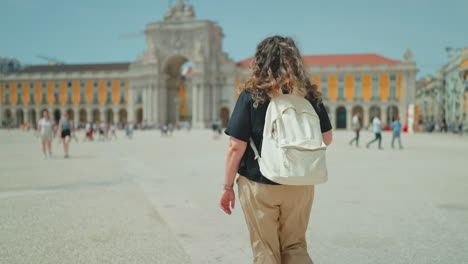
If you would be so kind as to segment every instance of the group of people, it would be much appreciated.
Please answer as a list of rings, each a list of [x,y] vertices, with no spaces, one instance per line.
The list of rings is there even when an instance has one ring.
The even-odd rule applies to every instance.
[[[64,158],[69,158],[69,152],[70,142],[72,138],[73,121],[69,119],[68,113],[65,113],[55,128],[54,123],[50,118],[47,110],[45,110],[42,117],[38,123],[37,133],[40,137],[42,142],[42,150],[44,155],[44,159],[50,158],[52,155],[52,139],[58,134],[60,137],[64,150]]]
[[[375,134],[375,138],[366,144],[366,148],[370,148],[373,143],[378,142],[378,148],[383,150],[382,143],[382,130],[383,126],[381,121],[378,116],[374,116],[372,120],[372,125],[371,123],[373,133]],[[401,141],[401,137],[402,125],[398,117],[397,116],[391,124],[392,136],[391,147],[394,148],[394,144],[397,139],[400,149],[404,149]],[[359,146],[360,132],[362,128],[362,124],[361,119],[359,113],[358,113],[353,116],[352,123],[352,128],[355,133],[355,135],[348,144],[353,146],[354,142],[357,148]]]
[[[85,126],[85,136],[84,141],[92,141],[94,140],[94,136],[97,135],[98,139],[100,141],[108,139],[117,139],[116,131],[117,129],[117,125],[112,123],[113,124],[101,122],[102,123],[94,123],[88,122]]]
[[[64,158],[69,158],[70,146],[71,141],[74,140],[78,142],[75,131],[76,131],[74,122],[69,117],[68,113],[64,113],[64,114],[58,123],[51,119],[48,110],[43,110],[41,118],[37,123],[36,135],[40,137],[42,145],[42,151],[45,159],[52,157],[52,140],[59,135],[60,139],[60,143],[63,145],[64,153]],[[84,125],[85,135],[83,142],[90,141],[94,141],[95,138],[100,141],[117,139],[117,133],[118,125],[111,123],[93,123],[89,122]],[[128,138],[132,138],[134,128],[132,124],[128,123],[124,126],[125,132]]]

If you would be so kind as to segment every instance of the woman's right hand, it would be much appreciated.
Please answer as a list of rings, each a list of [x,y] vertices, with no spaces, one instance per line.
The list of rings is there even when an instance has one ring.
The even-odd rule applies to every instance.
[[[235,194],[233,189],[224,189],[221,198],[220,203],[220,207],[226,214],[231,215],[231,208],[234,209],[235,205]]]

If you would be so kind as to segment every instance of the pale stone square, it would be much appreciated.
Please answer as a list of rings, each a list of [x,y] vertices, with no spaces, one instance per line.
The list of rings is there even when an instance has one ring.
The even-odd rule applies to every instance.
[[[78,133],[81,142],[71,144],[71,159],[64,159],[61,145],[54,141],[53,159],[43,160],[39,140],[30,132],[0,130],[0,263],[251,263],[252,254],[240,204],[237,204],[232,216],[225,215],[218,206],[222,186],[227,140],[225,135],[216,141],[209,130],[177,131],[170,137],[161,137],[158,131],[136,131],[134,139],[130,141],[120,133],[117,141],[82,143],[83,133]],[[310,253],[316,263],[468,263],[468,176],[466,163],[468,159],[468,141],[466,137],[436,134],[403,134],[404,151],[390,148],[391,133],[383,133],[383,150],[377,150],[375,143],[370,149],[350,147],[347,143],[352,136],[352,132],[338,131],[328,153],[329,181],[325,184],[317,186],[307,239]],[[364,146],[374,136],[369,132],[362,132],[360,145]]]

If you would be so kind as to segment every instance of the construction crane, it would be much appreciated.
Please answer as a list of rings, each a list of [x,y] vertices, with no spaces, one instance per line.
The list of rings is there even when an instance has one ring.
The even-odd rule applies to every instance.
[[[65,62],[58,60],[54,58],[49,57],[41,55],[37,55],[37,57],[48,61],[48,65],[61,65],[65,64]]]
[[[143,31],[140,32],[128,34],[124,34],[119,36],[118,39],[121,40],[125,40],[127,39],[138,38],[146,35],[145,34]]]

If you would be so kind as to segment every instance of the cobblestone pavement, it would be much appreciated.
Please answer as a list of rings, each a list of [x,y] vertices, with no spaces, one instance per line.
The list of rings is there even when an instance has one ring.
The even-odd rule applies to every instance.
[[[54,142],[52,159],[43,160],[39,140],[28,132],[0,130],[0,263],[252,263],[247,229],[239,206],[230,217],[225,215],[218,207],[224,169],[227,138],[213,139],[210,131],[177,132],[172,137],[162,138],[157,131],[136,132],[133,141],[120,136],[116,142],[72,142],[70,159],[63,159],[61,144]],[[468,138],[451,135],[403,135],[404,150],[392,150],[389,145],[391,135],[384,132],[384,150],[351,147],[347,144],[352,132],[338,131],[328,153],[329,183],[317,186],[308,235],[309,251],[316,263],[348,263],[365,264],[388,263],[468,263]],[[362,132],[362,146],[373,137],[370,132]]]

